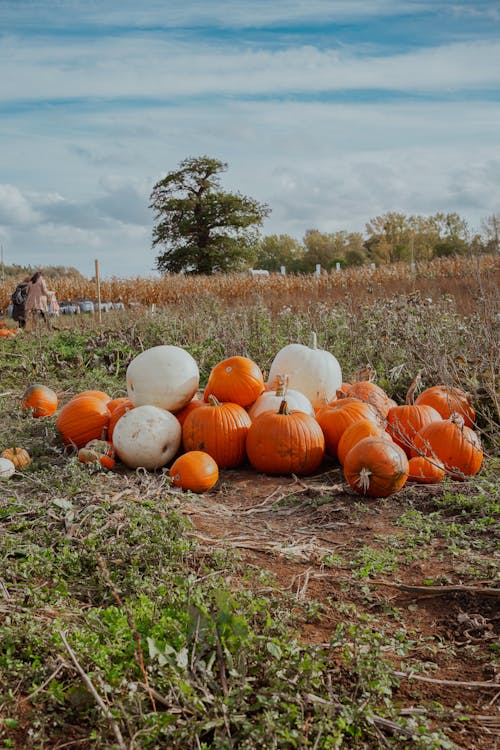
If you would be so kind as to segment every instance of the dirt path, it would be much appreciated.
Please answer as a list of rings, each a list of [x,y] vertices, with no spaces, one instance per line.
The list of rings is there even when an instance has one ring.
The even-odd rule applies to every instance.
[[[183,507],[183,512],[189,515],[195,530],[191,533],[203,546],[235,549],[244,563],[270,572],[277,587],[299,602],[320,602],[317,615],[301,623],[301,638],[306,642],[328,642],[339,621],[356,620],[360,613],[371,616],[371,627],[389,632],[405,629],[411,643],[410,654],[393,667],[406,675],[411,665],[422,680],[401,677],[397,698],[407,710],[439,703],[443,711],[439,724],[460,748],[491,750],[496,746],[500,724],[497,708],[500,696],[500,682],[494,689],[493,643],[498,644],[499,599],[488,594],[477,580],[464,581],[457,572],[457,556],[450,553],[443,538],[432,538],[421,548],[408,547],[408,533],[397,521],[407,509],[432,507],[432,494],[440,491],[437,487],[409,486],[389,501],[367,500],[348,490],[337,467],[307,480],[259,475],[247,470],[223,472],[216,490]],[[470,719],[457,722],[457,709]],[[425,587],[430,581],[440,588]],[[403,588],[416,585],[417,591]]]

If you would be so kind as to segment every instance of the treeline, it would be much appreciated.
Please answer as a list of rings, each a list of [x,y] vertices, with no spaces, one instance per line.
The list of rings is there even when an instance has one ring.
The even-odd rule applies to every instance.
[[[360,266],[370,263],[383,264],[405,261],[412,262],[426,261],[442,257],[499,252],[500,214],[495,214],[483,220],[480,232],[472,235],[465,220],[455,213],[437,213],[432,216],[408,216],[393,211],[372,219],[367,223],[365,235],[357,232],[338,231],[333,233],[324,233],[314,229],[307,230],[301,242],[287,234],[263,236],[258,244],[254,267],[279,272],[282,265],[291,273],[312,273],[318,264],[325,270],[331,270],[337,267]]]
[[[30,277],[38,270],[42,270],[45,277],[52,279],[73,278],[80,277],[83,281],[85,277],[74,267],[58,266],[37,266],[12,264],[1,267],[0,272],[2,278],[19,280],[23,278]]]

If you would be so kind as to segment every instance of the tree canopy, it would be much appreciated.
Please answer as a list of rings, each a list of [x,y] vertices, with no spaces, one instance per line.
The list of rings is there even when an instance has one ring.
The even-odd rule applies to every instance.
[[[249,197],[224,191],[220,185],[220,173],[227,171],[227,164],[216,159],[203,156],[182,160],[177,170],[170,172],[152,188],[150,207],[154,210],[156,224],[153,230],[153,247],[163,248],[156,260],[156,268],[162,272],[183,272],[202,274],[240,270],[251,265],[257,251],[258,235],[257,228],[270,212],[269,207]]]

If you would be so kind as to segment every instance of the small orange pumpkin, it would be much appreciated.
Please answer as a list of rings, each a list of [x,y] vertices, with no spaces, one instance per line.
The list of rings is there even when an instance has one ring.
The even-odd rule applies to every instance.
[[[206,402],[202,400],[195,397],[185,406],[180,410],[174,413],[182,427],[187,417],[193,410],[197,409],[201,406],[206,405]]]
[[[169,472],[173,485],[177,487],[199,493],[207,491],[213,487],[218,480],[219,472],[217,464],[213,458],[206,452],[194,450],[185,453],[177,458],[172,465]]]
[[[386,429],[396,444],[402,448],[409,458],[411,454],[411,450],[415,436],[422,428],[434,421],[440,421],[442,416],[432,407],[426,404],[406,404],[404,405],[397,405],[389,410],[386,417],[387,421]]]
[[[313,416],[300,411],[288,411],[287,403],[284,398],[278,411],[266,411],[257,416],[249,428],[246,443],[246,450],[249,461],[256,470],[271,474],[292,474],[307,475],[316,470],[322,462],[325,451],[325,439],[321,428]]]
[[[134,408],[133,402],[130,399],[126,398],[118,404],[114,406],[111,411],[107,432],[107,438],[112,441],[114,430],[117,422],[125,413]],[[109,403],[106,405],[109,411]]]
[[[385,437],[391,441],[390,435],[384,431],[381,425],[371,419],[366,418],[355,422],[348,426],[343,433],[338,443],[337,452],[338,459],[341,465],[343,465],[346,457],[351,448],[359,441],[367,437]]]
[[[321,409],[316,416],[318,422],[324,434],[325,439],[326,451],[331,457],[337,457],[338,444],[344,431],[352,424],[362,419],[368,419],[379,425],[379,418],[374,408],[368,404],[357,398],[350,397],[335,401]]]
[[[408,460],[404,451],[393,442],[380,437],[367,437],[360,441],[350,450],[345,459],[344,466],[344,474],[348,483],[356,492],[373,497],[387,497],[393,494],[403,487],[408,477],[409,469]]]
[[[111,400],[110,396],[106,393],[102,391],[98,390],[86,390],[75,394],[72,398],[72,400],[82,397],[91,396],[100,399],[105,403],[108,404]]]
[[[409,472],[408,481],[427,484],[441,482],[445,475],[445,470],[443,464],[436,460],[432,460],[422,456],[415,456],[409,459]]]
[[[23,448],[16,448],[14,447],[6,449],[1,453],[1,457],[10,460],[15,466],[16,470],[25,467],[32,461],[27,450]]]
[[[385,391],[375,383],[371,381],[359,381],[351,384],[343,384],[340,390],[341,394],[337,393],[338,395],[345,394],[351,397],[355,397],[369,404],[379,413],[382,418],[386,416],[393,403]]]
[[[113,446],[109,441],[99,440],[95,439],[86,444],[85,447],[79,449],[77,454],[80,461],[84,463],[99,463],[104,468],[110,470],[115,467],[115,454]]]
[[[221,402],[228,402],[237,404],[245,408],[251,405],[265,389],[263,374],[258,365],[252,360],[246,357],[238,356],[233,356],[222,361],[215,365],[210,374],[204,393],[204,400],[207,401],[209,396],[213,395]]]
[[[110,413],[102,398],[89,395],[81,395],[80,397],[71,399],[60,411],[55,425],[61,434],[63,441],[66,445],[73,445],[78,448],[82,448],[90,441],[94,439],[101,439],[106,433],[110,417]]]
[[[58,398],[56,393],[50,388],[44,385],[35,384],[28,387],[23,394],[21,398],[21,404],[23,409],[31,412],[32,416],[36,418],[51,416],[56,412],[58,405]]]
[[[251,424],[250,418],[243,407],[234,403],[220,403],[212,394],[202,408],[195,408],[186,418],[182,427],[182,440],[185,451],[199,450],[207,452],[216,462],[220,468],[233,468],[241,464],[245,457],[245,442],[248,430]]]
[[[457,413],[463,416],[465,427],[473,428],[476,414],[474,407],[471,405],[470,395],[459,388],[442,385],[436,385],[428,388],[421,392],[415,400],[416,405],[426,404],[434,408],[441,416],[445,420],[450,418],[453,413]]]
[[[412,452],[412,456],[422,455],[439,461],[443,464],[445,469],[454,479],[461,480],[468,476],[473,476],[478,473],[481,467],[483,458],[483,452],[479,436],[470,428],[465,425],[463,417],[455,412],[449,419],[432,422],[420,430],[415,437]]]

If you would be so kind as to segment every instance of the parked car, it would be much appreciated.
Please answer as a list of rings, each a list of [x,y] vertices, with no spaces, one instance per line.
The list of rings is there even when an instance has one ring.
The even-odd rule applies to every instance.
[[[77,303],[81,313],[94,313],[94,304],[92,301],[88,300],[84,300],[80,299]]]
[[[80,313],[80,309],[77,304],[71,301],[66,300],[59,303],[59,309],[61,314],[68,314],[66,315],[78,314]]]

